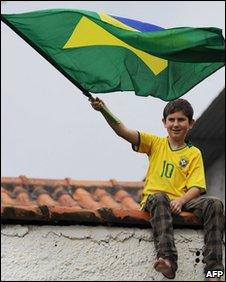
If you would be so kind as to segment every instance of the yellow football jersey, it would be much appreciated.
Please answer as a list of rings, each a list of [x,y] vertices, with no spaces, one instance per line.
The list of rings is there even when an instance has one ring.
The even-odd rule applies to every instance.
[[[202,155],[200,151],[196,146],[188,145],[183,148],[176,150],[172,150],[167,137],[161,137],[145,132],[139,132],[140,138],[140,145],[136,147],[132,146],[134,150],[141,153],[146,153],[149,159],[149,166],[147,171],[141,204],[143,206],[148,196],[157,192],[165,192],[169,197],[172,200],[182,196],[192,187],[196,187],[200,189],[202,193],[206,192],[205,176]]]

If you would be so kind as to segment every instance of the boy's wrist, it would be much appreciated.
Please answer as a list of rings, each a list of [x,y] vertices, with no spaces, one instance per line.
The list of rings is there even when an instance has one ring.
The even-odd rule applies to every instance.
[[[184,203],[185,205],[187,201],[186,200],[184,197],[182,197],[178,198],[178,199],[183,207]]]

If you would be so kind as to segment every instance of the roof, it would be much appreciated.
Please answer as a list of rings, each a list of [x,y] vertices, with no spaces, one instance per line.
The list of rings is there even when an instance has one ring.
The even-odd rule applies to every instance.
[[[201,149],[206,167],[212,164],[219,156],[224,155],[223,152],[225,152],[225,88],[220,93],[212,102],[209,106],[197,120],[193,128],[188,135],[188,138],[191,139],[192,143]]]
[[[46,179],[28,178],[24,176],[18,177],[1,177],[1,214],[3,223],[36,224],[54,224],[69,225],[73,224],[94,225],[122,226],[133,227],[150,227],[149,221],[150,217],[149,213],[140,210],[139,202],[143,187],[144,182],[131,182],[111,180],[107,181],[100,181],[74,180],[69,178],[61,179]],[[199,228],[203,226],[192,212],[181,212],[181,215],[173,215],[173,224],[176,226],[185,227],[191,226]]]

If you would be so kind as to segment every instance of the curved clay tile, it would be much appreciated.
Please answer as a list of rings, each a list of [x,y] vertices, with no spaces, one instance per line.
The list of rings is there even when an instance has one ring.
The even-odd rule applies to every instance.
[[[58,202],[63,206],[74,207],[78,207],[76,208],[80,209],[82,208],[78,205],[77,201],[76,201],[68,194],[63,194],[58,198]]]
[[[30,205],[34,205],[34,202],[30,200],[29,196],[26,190],[21,186],[16,186],[14,189],[14,193],[16,197],[16,199],[19,205],[23,205],[27,206]]]
[[[78,201],[79,204],[84,208],[89,209],[93,209],[95,210],[101,208],[101,205],[93,199],[93,198],[89,192],[82,188],[77,188],[73,194],[73,198]]]
[[[15,200],[13,199],[12,198],[9,193],[5,188],[1,187],[1,204],[4,205],[15,205]]]
[[[37,194],[37,198],[36,200],[39,205],[54,206],[59,205],[59,203],[58,203],[52,199],[46,190],[41,186],[37,186],[34,190],[33,192],[36,196]]]
[[[114,198],[115,198],[117,202],[121,202],[121,203],[123,207],[123,208],[130,209],[135,209],[139,210],[140,209],[140,205],[136,202],[133,199],[127,192],[123,190],[119,190],[115,195]]]
[[[122,208],[120,204],[115,201],[112,196],[113,195],[111,195],[103,189],[101,188],[97,188],[94,194],[96,196],[100,203],[103,207],[114,208],[118,209]]]

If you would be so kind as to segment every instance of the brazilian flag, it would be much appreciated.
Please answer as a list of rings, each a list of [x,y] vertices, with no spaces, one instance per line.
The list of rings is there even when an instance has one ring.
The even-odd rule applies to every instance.
[[[54,9],[16,14],[5,14],[1,16],[2,21],[12,29],[43,56],[73,83],[81,89],[93,93],[104,93],[120,91],[134,91],[136,95],[157,97],[165,101],[173,100],[181,96],[204,79],[219,69],[224,66],[224,40],[221,29],[211,27],[197,28],[183,27],[164,29],[155,25],[121,17],[81,10],[63,9]]]

